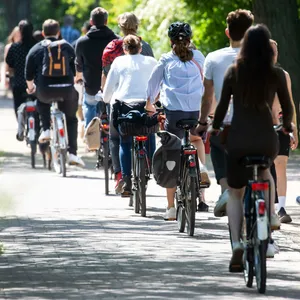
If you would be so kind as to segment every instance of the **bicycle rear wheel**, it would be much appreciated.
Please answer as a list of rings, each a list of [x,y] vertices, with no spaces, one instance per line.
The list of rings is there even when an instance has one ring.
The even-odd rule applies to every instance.
[[[186,178],[185,189],[185,200],[186,216],[187,234],[191,236],[195,235],[194,234],[195,225],[196,205],[196,197],[197,199],[196,190],[196,178],[194,177],[190,177],[188,174]]]
[[[108,142],[104,142],[103,145],[103,153],[104,157],[103,162],[104,167],[105,183],[105,194],[108,195],[109,193],[109,151]]]
[[[142,157],[138,157],[137,165],[138,171],[137,173],[138,177],[138,190],[141,213],[141,216],[144,217],[146,216],[146,165],[145,158],[144,156]]]
[[[60,162],[61,173],[63,177],[66,177],[66,150],[60,150],[59,158]]]
[[[263,294],[266,290],[266,280],[267,276],[266,263],[266,255],[268,243],[268,240],[258,241],[260,240],[256,239],[254,247],[254,252],[255,272],[257,288],[258,292]]]
[[[31,141],[33,142],[30,142],[31,154],[31,167],[34,168],[35,168],[35,155],[37,151],[37,143],[35,141]]]

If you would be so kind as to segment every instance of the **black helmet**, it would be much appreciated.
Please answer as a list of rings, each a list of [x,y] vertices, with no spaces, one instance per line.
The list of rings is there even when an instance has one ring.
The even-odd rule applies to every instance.
[[[192,31],[190,26],[188,23],[176,22],[171,24],[168,30],[168,35],[171,40],[175,40],[190,39],[192,35]]]

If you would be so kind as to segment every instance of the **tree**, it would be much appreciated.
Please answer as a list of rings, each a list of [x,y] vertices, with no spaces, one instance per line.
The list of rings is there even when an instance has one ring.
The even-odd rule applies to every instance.
[[[256,23],[263,23],[267,25],[271,32],[272,38],[278,42],[279,48],[279,62],[284,69],[290,73],[293,85],[293,94],[298,118],[298,129],[300,120],[299,110],[300,88],[299,84],[300,80],[300,36],[299,37],[300,28],[298,14],[298,6],[296,0],[253,0],[253,9]]]

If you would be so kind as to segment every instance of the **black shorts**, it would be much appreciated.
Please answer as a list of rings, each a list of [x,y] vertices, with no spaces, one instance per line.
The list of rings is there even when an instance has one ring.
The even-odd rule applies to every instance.
[[[289,157],[290,147],[290,136],[286,134],[282,133],[284,132],[279,131],[278,133],[279,143],[279,149],[278,156],[285,156]]]

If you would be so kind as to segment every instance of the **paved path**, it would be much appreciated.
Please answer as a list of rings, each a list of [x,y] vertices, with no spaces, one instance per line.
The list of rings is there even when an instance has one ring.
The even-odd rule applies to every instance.
[[[10,100],[0,100],[0,150],[2,151],[0,179],[0,236],[6,252],[0,257],[0,299],[188,299],[274,299],[300,299],[300,206],[295,206],[295,196],[299,193],[300,159],[293,156],[289,165],[289,210],[292,214],[294,221],[291,225],[283,225],[281,231],[275,235],[282,251],[272,260],[268,260],[268,290],[266,296],[259,296],[255,288],[251,289],[246,288],[241,274],[229,274],[228,267],[230,252],[226,218],[215,218],[212,213],[213,203],[218,196],[219,190],[215,182],[207,192],[208,205],[212,206],[209,213],[197,213],[197,227],[193,238],[178,233],[176,222],[164,222],[161,217],[166,203],[163,190],[151,182],[148,190],[147,207],[148,218],[142,218],[134,214],[128,206],[128,201],[114,195],[106,197],[104,193],[103,171],[93,171],[94,159],[93,154],[86,154],[81,150],[87,164],[87,169],[83,170],[75,168],[68,170],[67,178],[61,178],[56,174],[42,169],[41,160],[36,170],[30,168],[29,150],[24,144],[15,140],[16,125]]]

